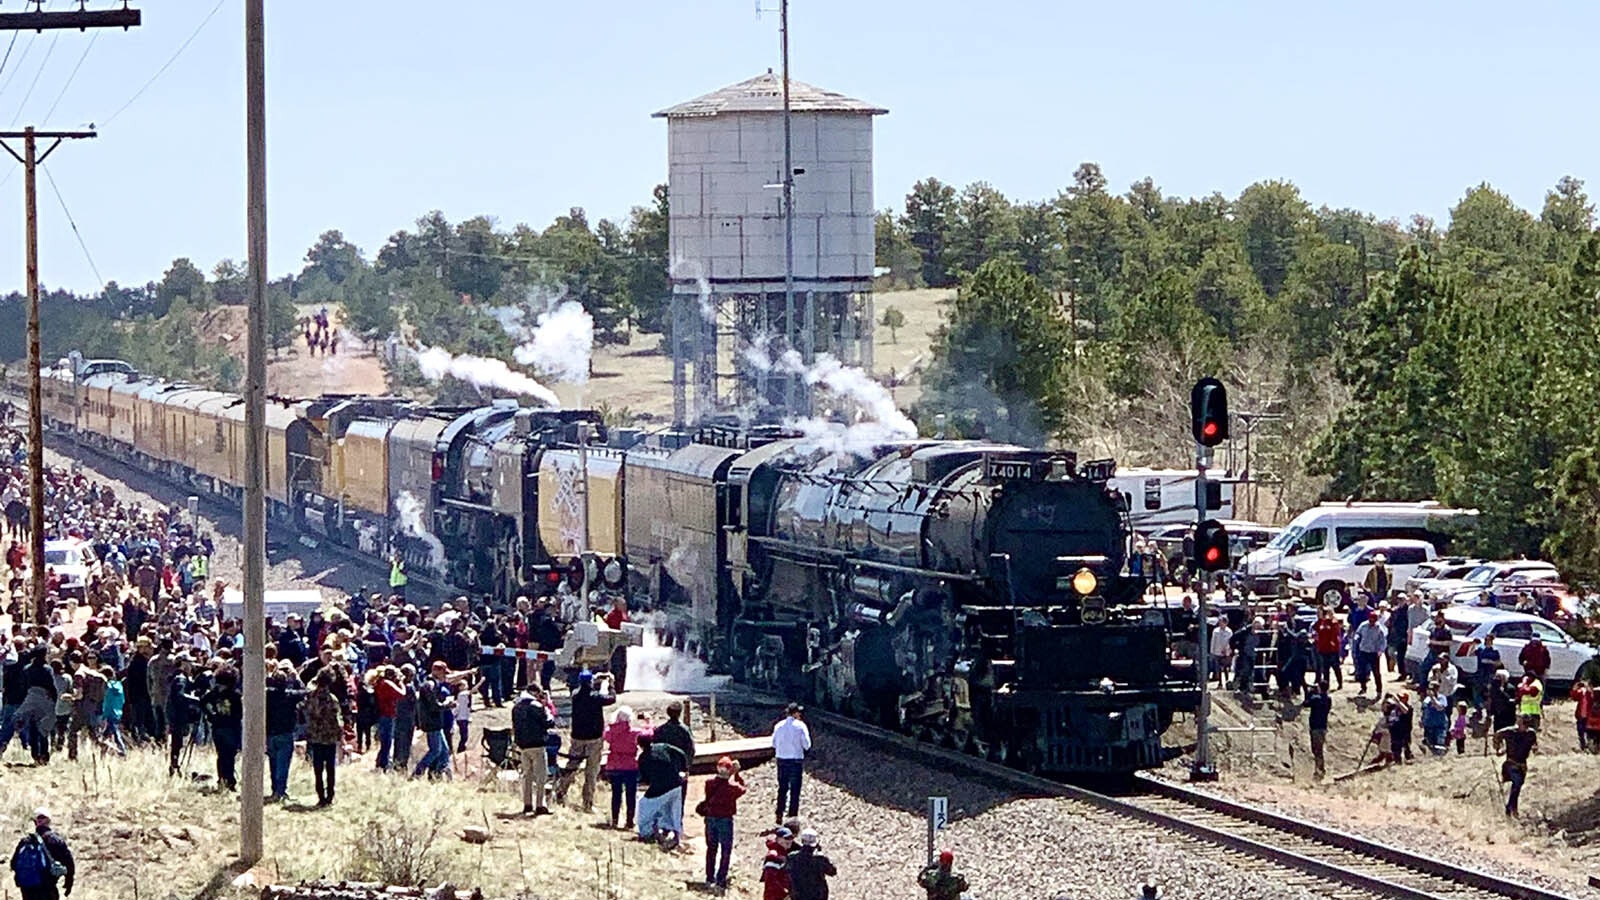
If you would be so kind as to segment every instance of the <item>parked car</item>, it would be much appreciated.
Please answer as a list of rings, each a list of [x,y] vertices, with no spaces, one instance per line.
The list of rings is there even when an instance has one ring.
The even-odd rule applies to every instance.
[[[85,599],[89,567],[96,562],[94,552],[89,542],[75,539],[58,539],[45,542],[44,560],[47,571],[54,571],[60,579],[59,596],[66,598]]]
[[[1560,574],[1552,563],[1537,560],[1488,561],[1476,567],[1458,579],[1440,581],[1429,588],[1428,599],[1436,601],[1472,603],[1485,591],[1492,589],[1501,582],[1518,576],[1535,580],[1560,581]]]
[[[1289,585],[1293,596],[1313,600],[1316,606],[1337,606],[1349,600],[1352,591],[1360,589],[1379,555],[1383,555],[1391,575],[1391,584],[1397,585],[1414,575],[1420,565],[1437,557],[1435,547],[1427,541],[1409,539],[1374,539],[1355,542],[1334,556],[1306,560],[1298,564],[1291,575]]]
[[[1574,640],[1555,624],[1537,616],[1491,608],[1456,606],[1444,609],[1445,621],[1452,634],[1452,661],[1465,677],[1477,672],[1477,660],[1474,654],[1485,636],[1493,633],[1503,666],[1514,679],[1524,674],[1517,656],[1536,633],[1550,653],[1551,666],[1547,675],[1547,688],[1554,689],[1570,687],[1580,667],[1594,657],[1596,652],[1593,647]],[[1406,652],[1407,669],[1413,671],[1422,663],[1428,652],[1428,628],[1415,628]]]
[[[1420,565],[1415,574],[1399,587],[1407,593],[1417,592],[1426,596],[1429,589],[1448,579],[1460,579],[1486,561],[1481,559],[1456,556],[1439,558]]]

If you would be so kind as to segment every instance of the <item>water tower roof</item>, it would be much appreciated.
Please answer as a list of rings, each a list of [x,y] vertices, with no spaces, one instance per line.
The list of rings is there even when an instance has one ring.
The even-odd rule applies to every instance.
[[[763,74],[656,112],[653,117],[678,118],[713,116],[726,113],[757,112],[782,113],[782,78],[770,71]],[[887,110],[857,99],[790,79],[790,107],[793,112],[833,112],[872,115],[886,114]]]

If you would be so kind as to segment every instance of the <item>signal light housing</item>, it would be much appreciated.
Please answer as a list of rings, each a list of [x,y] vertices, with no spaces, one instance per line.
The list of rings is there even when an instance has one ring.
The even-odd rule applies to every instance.
[[[1229,421],[1226,388],[1218,379],[1207,377],[1199,380],[1194,386],[1191,393],[1192,434],[1195,441],[1205,447],[1215,447],[1229,438]]]
[[[1200,570],[1213,572],[1226,570],[1231,566],[1229,540],[1225,527],[1215,520],[1206,520],[1198,525],[1194,546],[1194,553],[1197,566]]]

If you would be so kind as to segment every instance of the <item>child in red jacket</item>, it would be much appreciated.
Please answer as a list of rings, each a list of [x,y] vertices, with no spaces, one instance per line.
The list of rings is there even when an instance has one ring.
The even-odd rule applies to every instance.
[[[778,827],[767,842],[767,854],[764,861],[760,880],[764,884],[763,900],[785,900],[790,890],[790,878],[787,867],[787,856],[793,844],[794,834],[787,827]]]
[[[716,776],[708,780],[705,787],[705,798],[698,809],[705,820],[706,850],[706,883],[708,888],[726,890],[734,831],[733,827],[738,800],[746,791],[745,785],[739,773],[739,763],[730,757],[725,756],[718,760]]]

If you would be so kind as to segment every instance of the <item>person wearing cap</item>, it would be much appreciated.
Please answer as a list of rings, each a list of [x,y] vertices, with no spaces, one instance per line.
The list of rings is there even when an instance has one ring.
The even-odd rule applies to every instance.
[[[75,879],[75,861],[66,840],[51,828],[51,816],[48,809],[41,807],[33,812],[34,830],[20,840],[11,857],[10,865],[23,900],[56,900],[60,897],[72,895]],[[26,861],[23,860],[23,854],[37,854]]]
[[[579,673],[579,687],[571,694],[571,742],[568,755],[569,763],[558,787],[558,801],[563,802],[578,765],[583,765],[584,777],[581,796],[583,812],[592,813],[596,783],[600,769],[604,747],[605,716],[604,708],[616,703],[616,697],[608,690],[603,689],[607,679],[602,678],[597,686],[594,674],[586,669]]]
[[[787,863],[790,852],[793,846],[794,831],[787,826],[780,826],[772,831],[766,843],[767,853],[764,859],[761,874],[759,879],[763,887],[762,900],[786,900],[790,894],[790,877]]]
[[[792,817],[798,815],[804,760],[813,744],[808,726],[802,719],[804,709],[799,703],[792,703],[787,707],[786,716],[774,726],[771,739],[776,759],[778,790],[776,805],[776,821],[781,824],[786,815]]]
[[[799,848],[790,853],[787,862],[790,879],[790,900],[828,900],[829,892],[828,878],[838,875],[837,869],[828,857],[822,853],[819,834],[811,828],[805,828],[798,835]]]
[[[705,818],[706,854],[705,863],[707,889],[726,890],[734,835],[734,820],[737,813],[737,801],[746,791],[738,760],[723,755],[717,762],[716,775],[706,781],[704,798],[697,811]]]
[[[1364,580],[1364,586],[1368,594],[1372,597],[1374,602],[1388,595],[1392,587],[1393,577],[1387,566],[1387,556],[1382,553],[1376,553],[1373,558],[1373,563]]]
[[[1375,682],[1375,693],[1380,696],[1383,692],[1383,674],[1379,661],[1388,643],[1387,631],[1382,623],[1380,610],[1372,609],[1367,612],[1365,620],[1356,627],[1352,639],[1355,677],[1359,686],[1358,696],[1365,696],[1369,678]]]
[[[960,900],[969,887],[967,879],[953,870],[953,851],[944,848],[938,855],[936,862],[922,869],[918,877],[918,884],[926,893],[927,900]]]

